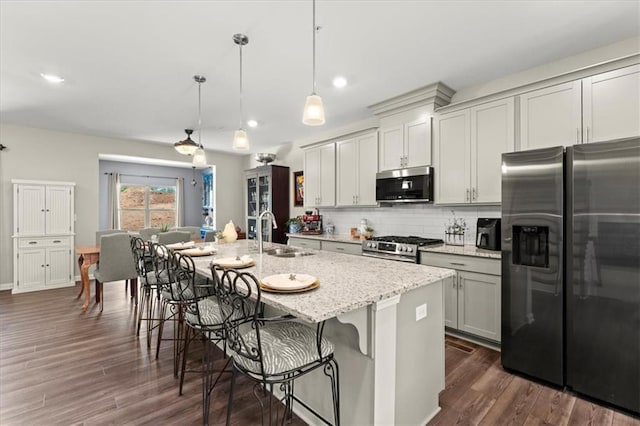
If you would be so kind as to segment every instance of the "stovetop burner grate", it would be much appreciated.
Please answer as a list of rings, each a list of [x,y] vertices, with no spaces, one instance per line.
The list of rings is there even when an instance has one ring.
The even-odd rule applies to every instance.
[[[413,244],[419,246],[431,245],[440,244],[444,241],[440,239],[426,238],[415,236],[380,236],[378,237],[373,237],[372,240],[377,241],[391,242],[403,244]]]

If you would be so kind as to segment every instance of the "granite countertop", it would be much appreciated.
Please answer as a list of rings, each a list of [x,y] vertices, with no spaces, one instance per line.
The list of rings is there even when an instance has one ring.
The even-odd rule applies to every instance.
[[[421,247],[419,251],[435,252],[468,256],[480,257],[496,259],[501,259],[501,252],[477,248],[473,245],[456,246],[452,245],[440,244],[438,245]],[[326,234],[316,235],[289,234],[285,234],[290,237],[324,241],[331,241],[356,244],[361,245],[362,241],[358,239],[353,239],[348,235],[330,235]]]
[[[454,245],[440,244],[436,245],[422,247],[418,250],[425,252],[433,252],[468,256],[481,257],[501,260],[501,252],[477,248],[477,247],[473,245],[456,246]]]
[[[274,274],[291,273],[307,274],[317,277],[320,283],[319,287],[311,291],[291,294],[282,294],[262,292],[262,300],[267,304],[306,321],[314,323],[323,321],[391,297],[438,281],[455,274],[454,270],[409,263],[391,261],[366,257],[351,256],[327,251],[305,250],[315,252],[313,255],[290,258],[281,258],[264,253],[258,254],[253,241],[241,240],[234,243],[215,245],[218,251],[215,256],[193,257],[199,274],[210,276],[209,263],[217,258],[235,257],[249,254],[254,260],[255,266],[242,270],[253,273],[258,279]],[[265,249],[272,247],[284,247],[278,244],[265,243]]]
[[[358,245],[362,245],[362,240],[358,239],[352,239],[350,235],[342,234],[333,234],[307,235],[299,233],[287,233],[286,236],[293,238],[298,238],[314,240],[326,241],[330,241],[344,243],[350,243]]]

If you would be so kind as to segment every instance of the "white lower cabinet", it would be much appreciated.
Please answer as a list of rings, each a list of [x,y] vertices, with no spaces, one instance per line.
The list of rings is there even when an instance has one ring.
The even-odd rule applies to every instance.
[[[332,252],[356,255],[362,255],[362,250],[360,242],[354,243],[316,239],[302,238],[291,236],[289,236],[288,245],[293,246],[319,250],[331,251]]]
[[[32,291],[74,285],[72,274],[73,262],[71,252],[71,241],[69,237],[54,238],[23,238],[17,239],[16,257],[17,261],[17,272],[14,293]]]
[[[497,342],[501,341],[501,291],[500,260],[474,257],[421,252],[421,264],[447,268],[456,270],[456,276],[445,279],[444,286],[445,326],[457,330]]]

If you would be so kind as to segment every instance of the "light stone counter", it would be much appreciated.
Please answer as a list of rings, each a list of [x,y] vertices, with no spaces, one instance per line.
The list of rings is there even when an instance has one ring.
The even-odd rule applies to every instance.
[[[313,240],[325,241],[329,241],[343,243],[349,243],[357,245],[361,245],[362,241],[359,239],[351,239],[350,235],[342,234],[334,234],[306,235],[299,233],[287,233],[286,236],[293,238],[297,238]]]
[[[468,256],[489,258],[496,259],[501,259],[501,252],[477,248],[473,245],[456,246],[443,244],[422,247],[418,250],[425,251],[461,255]],[[298,238],[321,241],[330,241],[346,243],[351,243],[357,245],[361,245],[362,241],[358,239],[354,240],[348,235],[330,235],[326,234],[316,235],[288,234],[286,235],[293,238]]]
[[[234,243],[217,245],[218,253],[212,257],[194,257],[197,270],[203,275],[210,276],[209,266],[212,260],[249,254],[255,260],[255,266],[244,269],[260,279],[273,274],[292,273],[307,274],[317,277],[320,283],[319,288],[306,292],[291,294],[279,294],[262,292],[262,298],[265,303],[308,322],[317,323],[358,309],[429,284],[437,282],[455,274],[453,270],[401,262],[393,262],[361,256],[351,256],[320,250],[311,250],[313,255],[289,258],[281,258],[264,253],[258,254],[253,241],[241,240]],[[265,243],[265,249],[279,244]]]
[[[428,252],[434,252],[459,255],[489,258],[501,260],[501,252],[483,249],[480,249],[472,245],[457,246],[451,245],[441,244],[438,245],[422,247],[418,250]]]

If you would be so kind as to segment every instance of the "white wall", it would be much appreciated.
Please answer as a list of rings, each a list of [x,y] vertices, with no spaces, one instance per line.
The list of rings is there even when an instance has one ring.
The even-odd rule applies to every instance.
[[[1,288],[13,281],[12,244],[13,208],[11,178],[68,181],[76,182],[76,245],[94,245],[95,231],[99,229],[99,154],[114,154],[177,161],[188,162],[187,158],[176,152],[171,145],[67,133],[2,124],[0,128],[0,142],[9,148],[0,153],[0,284]],[[216,165],[218,178],[216,195],[217,217],[219,223],[225,223],[232,219],[236,223],[243,223],[242,200],[242,180],[245,157],[208,151],[206,156],[210,164]]]

